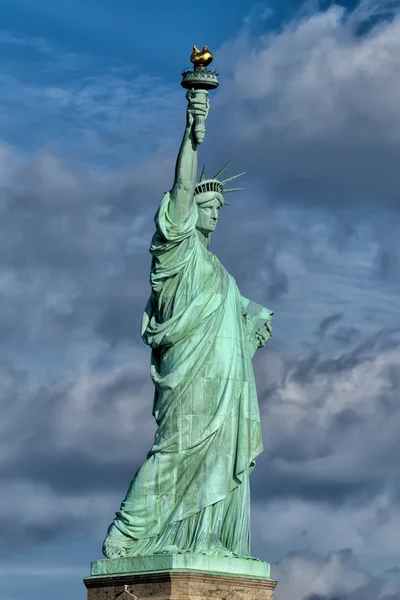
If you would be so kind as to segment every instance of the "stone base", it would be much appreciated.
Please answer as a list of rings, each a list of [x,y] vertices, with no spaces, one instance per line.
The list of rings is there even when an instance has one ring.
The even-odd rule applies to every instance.
[[[86,600],[225,600],[273,600],[273,591],[276,585],[276,581],[265,579],[260,580],[247,578],[185,572],[172,572],[168,573],[157,573],[137,575],[133,574],[125,574],[117,576],[106,576],[86,579],[85,584],[88,591]]]
[[[254,560],[233,559],[188,555],[160,556],[113,559],[92,562],[91,576],[84,580],[87,590],[87,600],[261,600],[273,600],[273,591],[277,582],[269,578],[269,564]]]

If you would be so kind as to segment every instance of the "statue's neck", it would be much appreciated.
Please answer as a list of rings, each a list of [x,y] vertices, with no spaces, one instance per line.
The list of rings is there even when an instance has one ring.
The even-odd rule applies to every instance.
[[[204,245],[207,250],[209,249],[211,240],[211,235],[209,232],[205,232],[199,229],[197,229],[197,233],[201,243]]]

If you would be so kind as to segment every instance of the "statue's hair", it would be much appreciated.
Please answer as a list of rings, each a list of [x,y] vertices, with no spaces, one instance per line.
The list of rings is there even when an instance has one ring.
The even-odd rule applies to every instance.
[[[221,181],[218,178],[226,169],[230,162],[229,160],[218,172],[212,179],[206,179],[206,168],[204,164],[200,177],[200,181],[196,184],[194,192],[195,200],[200,206],[203,202],[198,202],[196,198],[197,195],[207,192],[215,192],[221,195],[222,199],[222,204],[228,204],[223,198],[223,194],[239,191],[244,188],[226,189],[225,190],[224,186],[227,182],[231,181],[239,177],[244,174],[244,172],[236,175],[225,180]],[[204,200],[205,203],[209,200]]]
[[[208,196],[204,197],[205,192],[206,193],[213,192],[217,195],[215,197],[217,198],[221,205],[230,204],[225,201],[225,200],[222,195],[218,190],[205,190],[207,191],[202,191],[197,193],[194,197],[194,199],[198,206],[201,206],[208,203],[213,199]]]

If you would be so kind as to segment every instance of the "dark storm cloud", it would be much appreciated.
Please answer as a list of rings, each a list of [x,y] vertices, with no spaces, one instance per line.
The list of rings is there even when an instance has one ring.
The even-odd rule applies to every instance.
[[[281,236],[281,227],[274,228],[274,221],[270,219],[267,211],[263,211],[258,202],[250,199],[243,192],[234,199],[235,207],[229,207],[221,211],[218,228],[213,237],[211,250],[220,257],[229,272],[233,274],[242,290],[252,282],[256,282],[259,298],[267,298],[273,302],[279,299],[287,293],[289,288],[288,276],[284,268],[278,263],[283,246],[283,240]]]
[[[39,319],[43,325],[36,335],[37,342],[41,338],[60,342],[62,334],[67,337],[74,331],[95,328],[106,340],[129,339],[138,328],[139,314],[145,302],[149,287],[146,275],[149,262],[148,247],[152,229],[152,216],[158,201],[143,203],[143,184],[130,181],[126,174],[115,180],[113,186],[101,185],[99,181],[75,170],[49,155],[41,155],[15,168],[2,190],[0,200],[5,227],[0,242],[0,261],[7,283],[4,287],[4,307],[0,327],[4,339],[27,334]],[[150,199],[154,188],[150,182],[147,186],[147,194]],[[147,237],[146,243],[142,242],[142,235]]]
[[[268,366],[271,355],[264,358],[265,366],[260,358],[257,370],[259,387],[265,385],[266,389],[261,397],[266,451],[258,460],[258,466],[252,477],[253,498],[257,501],[294,496],[307,501],[318,501],[332,505],[351,502],[357,497],[363,502],[372,498],[387,488],[389,480],[391,492],[398,493],[400,484],[396,466],[400,445],[396,427],[400,427],[400,413],[397,402],[400,371],[398,364],[400,349],[398,338],[383,331],[350,349],[340,352],[317,352],[298,360],[284,359],[278,371],[274,362]],[[375,444],[368,446],[368,440],[373,435]]]
[[[320,336],[324,336],[327,331],[333,326],[337,324],[341,319],[343,315],[343,313],[337,313],[335,314],[330,316],[323,319],[320,324],[318,329],[318,333]]]
[[[0,502],[0,526],[2,533],[0,552],[5,552],[12,546],[14,552],[20,548],[62,537],[74,536],[83,529],[89,533],[104,519],[111,520],[128,485],[153,442],[154,426],[151,414],[153,397],[148,374],[148,357],[136,353],[131,355],[126,365],[97,372],[91,371],[74,372],[70,380],[38,388],[32,385],[28,373],[15,368],[11,363],[4,363],[0,371],[2,414],[0,452],[0,476],[2,484],[2,496]],[[17,519],[9,519],[16,512],[21,516]]]
[[[2,381],[9,384],[2,389],[2,402],[4,406],[14,404],[5,423],[2,438],[2,448],[8,455],[0,467],[1,473],[10,478],[14,474],[32,481],[50,482],[54,490],[79,490],[84,477],[92,489],[107,489],[109,476],[118,479],[118,469],[134,469],[135,461],[142,459],[152,442],[151,434],[154,429],[151,416],[152,402],[152,389],[149,378],[147,361],[141,355],[139,364],[132,354],[132,364],[128,363],[123,367],[109,370],[102,374],[73,373],[76,379],[46,387],[32,389],[23,373],[24,378],[21,382],[21,371],[13,369],[12,365],[3,365]],[[92,386],[81,391],[81,397],[77,398],[81,385],[85,386],[88,377]],[[37,407],[46,418],[37,419]]]
[[[380,243],[377,249],[375,260],[375,265],[378,276],[385,281],[400,282],[400,275],[398,267],[400,260],[400,247],[396,233],[386,227],[381,227]]]
[[[338,327],[332,337],[338,342],[346,346],[354,342],[362,336],[360,330],[354,327]]]
[[[382,330],[370,337],[365,336],[363,340],[352,348],[342,352],[338,355],[334,357],[323,357],[319,351],[317,351],[299,360],[291,368],[290,378],[298,382],[311,382],[318,375],[333,375],[352,370],[359,365],[369,360],[378,353],[398,348],[399,344],[400,328],[392,331]],[[328,321],[332,317],[327,317]],[[335,321],[339,320],[335,317]]]

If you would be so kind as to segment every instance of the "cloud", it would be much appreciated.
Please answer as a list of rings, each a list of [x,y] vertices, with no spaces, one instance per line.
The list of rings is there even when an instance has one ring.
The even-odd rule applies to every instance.
[[[397,166],[399,161],[400,135],[398,112],[400,89],[396,75],[399,69],[400,19],[397,5],[388,10],[388,2],[378,6],[364,1],[356,11],[348,12],[343,6],[333,5],[327,9],[306,13],[284,25],[279,31],[268,30],[268,20],[263,33],[256,38],[246,26],[237,39],[228,41],[218,52],[218,67],[224,74],[224,80],[213,100],[215,115],[212,138],[219,154],[229,147],[235,161],[245,166],[250,176],[264,192],[276,199],[355,207],[381,204],[397,208]],[[384,19],[376,13],[387,8],[388,18]],[[371,25],[360,35],[359,30],[366,23]]]
[[[61,537],[65,539],[80,535],[83,528],[89,536],[102,536],[118,508],[129,482],[144,459],[152,443],[155,429],[151,414],[152,404],[152,389],[149,377],[148,355],[132,351],[127,362],[116,367],[82,364],[80,369],[52,385],[36,385],[29,373],[16,369],[10,364],[4,364],[0,374],[1,387],[0,404],[2,414],[0,454],[0,475],[3,491],[0,503],[0,524],[2,531],[0,551],[5,554],[12,548],[12,552]]]
[[[337,313],[335,314],[330,316],[323,319],[320,324],[319,327],[318,331],[319,335],[324,336],[329,329],[330,328],[334,325],[339,322],[343,315],[343,313]]]
[[[152,386],[149,376],[148,353],[133,350],[129,354],[129,361],[114,366],[98,365],[88,361],[69,374],[65,373],[62,380],[44,385],[35,385],[28,373],[15,369],[11,364],[3,364],[1,375],[2,384],[1,399],[3,409],[1,455],[1,472],[12,478],[18,467],[18,475],[46,482],[49,476],[54,487],[71,488],[86,485],[107,487],[107,482],[98,477],[102,468],[117,469],[135,463],[135,456],[144,455],[152,442],[154,427],[151,415],[152,403]],[[92,479],[89,473],[83,474],[85,466],[89,471],[91,462],[95,473]],[[38,407],[47,416],[45,420],[36,416]],[[74,463],[77,467],[75,474],[73,470]]]
[[[149,285],[145,274],[148,269],[149,257],[147,249],[152,230],[151,213],[156,210],[156,203],[141,205],[141,182],[130,180],[127,174],[115,177],[112,183],[105,183],[87,173],[74,169],[52,155],[43,153],[23,161],[13,149],[6,148],[3,152],[2,170],[6,173],[0,198],[4,229],[0,244],[1,254],[0,263],[2,268],[0,282],[5,304],[0,330],[6,340],[21,340],[21,336],[37,342],[62,343],[63,336],[70,337],[73,331],[81,335],[91,336],[92,329],[97,326],[101,335],[115,337],[116,331],[104,323],[103,311],[113,320],[120,317],[124,308],[125,328],[119,327],[118,334],[132,337],[136,330],[132,316],[136,302],[142,307],[149,292]],[[116,305],[114,311],[109,307],[113,301]],[[131,261],[135,254],[135,266]],[[147,193],[152,193],[150,184]]]
[[[285,555],[289,549],[299,553],[310,552],[321,555],[346,547],[350,547],[365,570],[377,565],[397,566],[398,560],[396,533],[400,520],[400,510],[395,497],[385,491],[369,499],[358,498],[334,505],[328,497],[324,502],[317,498],[300,499],[289,495],[264,502],[257,499],[253,505],[253,527],[257,534],[253,550],[264,559],[273,562]]]
[[[155,152],[165,152],[176,128],[183,99],[179,89],[164,82],[162,77],[141,72],[136,65],[126,66],[110,57],[105,57],[99,62],[95,56],[81,52],[68,52],[62,47],[43,39],[3,32],[0,36],[0,47],[3,51],[4,59],[0,75],[0,80],[4,89],[0,119],[4,139],[28,153],[44,148],[63,156],[73,157],[75,161],[89,166],[130,165],[143,162]],[[28,129],[31,135],[25,135]]]
[[[276,565],[274,575],[279,581],[275,594],[276,600],[285,600],[296,597],[300,600],[396,600],[400,592],[400,574],[398,570],[387,571],[376,576],[363,572],[358,565],[351,550],[346,549],[338,552],[332,552],[324,557],[315,555],[311,553],[298,554],[294,553],[286,557]]]
[[[394,458],[398,452],[398,432],[400,415],[397,404],[399,377],[398,363],[399,359],[398,335],[383,334],[370,338],[343,352],[334,351],[311,354],[308,358],[283,360],[270,355],[257,365],[259,385],[265,382],[264,391],[260,390],[263,399],[262,416],[265,426],[265,458],[261,459],[264,476],[259,482],[258,494],[275,495],[285,497],[293,494],[302,498],[340,503],[354,497],[373,496],[388,488],[399,493],[400,485]],[[268,480],[275,481],[272,487],[267,485]]]
[[[62,536],[66,539],[71,535],[83,530],[89,534],[100,523],[104,523],[104,515],[108,508],[110,513],[117,500],[112,494],[95,494],[77,495],[72,493],[65,495],[55,494],[47,485],[35,484],[27,482],[2,482],[2,489],[4,494],[0,503],[0,520],[2,531],[2,537],[0,543],[0,551],[3,556],[15,555],[19,550],[27,548],[33,544],[49,542],[58,536]]]
[[[400,482],[396,460],[399,450],[398,436],[400,413],[397,402],[399,379],[399,345],[398,334],[383,333],[354,344],[339,352],[325,348],[301,359],[278,356],[271,350],[259,357],[257,363],[257,379],[260,392],[265,451],[258,460],[252,478],[253,524],[255,535],[255,554],[274,561],[285,554],[288,548],[300,553],[313,552],[319,555],[350,547],[364,567],[376,572],[376,565],[396,566],[398,562],[398,545],[396,535],[400,522]],[[354,598],[335,588],[320,597]]]

